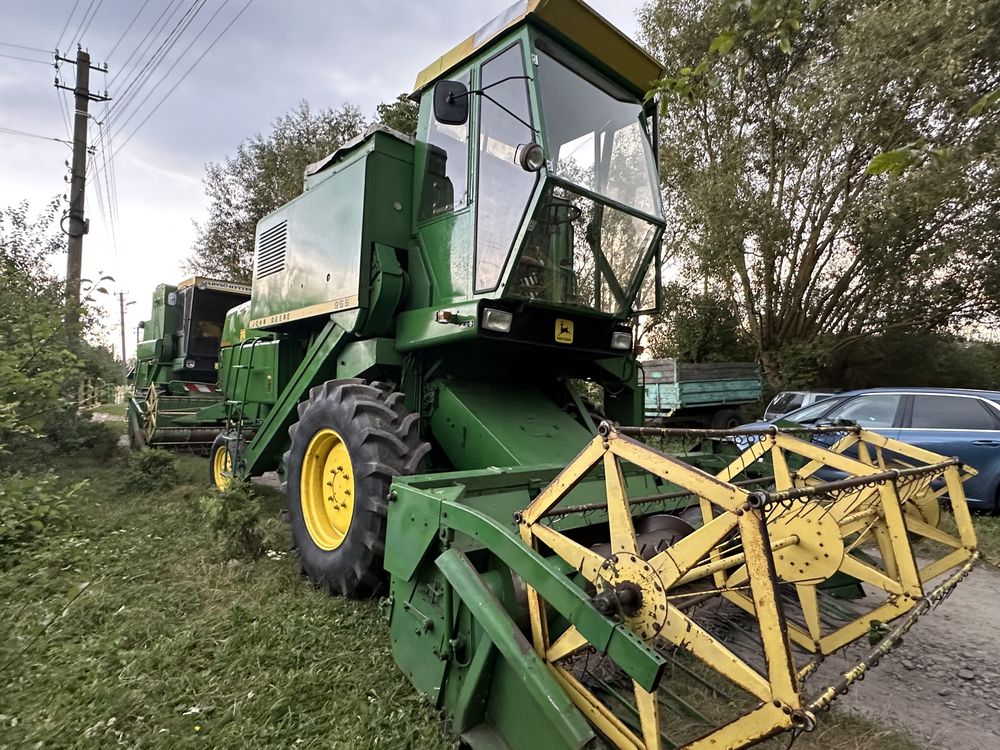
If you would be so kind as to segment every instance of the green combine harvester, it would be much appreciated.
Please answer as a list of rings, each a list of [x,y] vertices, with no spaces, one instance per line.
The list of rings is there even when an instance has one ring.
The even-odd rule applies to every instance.
[[[199,430],[219,423],[211,450],[211,480],[220,488],[273,470],[280,474],[298,558],[305,574],[328,593],[352,597],[383,595],[395,660],[417,689],[448,714],[451,730],[472,748],[743,748],[782,732],[811,730],[821,712],[891,649],[919,616],[949,593],[979,555],[961,484],[971,471],[956,462],[846,424],[805,430],[674,430],[640,427],[643,407],[631,320],[659,308],[660,241],[665,227],[657,170],[657,110],[644,96],[662,66],[579,0],[528,0],[517,3],[419,74],[413,96],[420,106],[416,139],[377,126],[306,170],[303,194],[258,222],[252,294],[224,318],[218,376],[223,398],[190,417]],[[816,671],[826,656],[866,637],[874,644],[843,676]],[[864,584],[866,597],[854,603],[831,599],[827,582],[847,576]],[[943,499],[954,509],[957,535],[938,528]],[[703,447],[686,453],[660,451],[696,441]],[[137,393],[134,421],[149,413]],[[178,362],[173,349],[151,359]],[[919,563],[910,545],[923,539]],[[151,435],[165,430],[161,411]]]
[[[217,384],[217,370],[222,330],[228,310],[250,296],[250,286],[200,277],[193,277],[175,286],[162,284],[154,291],[151,318],[139,324],[145,338],[137,345],[136,366],[128,376],[132,389],[128,402],[127,420],[130,445],[135,449],[147,446],[207,450],[218,433],[226,424],[224,396]]]

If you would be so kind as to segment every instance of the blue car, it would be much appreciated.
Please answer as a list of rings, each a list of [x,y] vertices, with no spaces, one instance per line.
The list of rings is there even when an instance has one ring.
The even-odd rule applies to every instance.
[[[1000,512],[1000,391],[929,388],[877,388],[840,393],[815,404],[793,411],[772,422],[758,422],[744,427],[759,427],[787,422],[813,426],[849,421],[862,427],[948,457],[955,457],[979,472],[964,484],[970,508],[991,513]]]

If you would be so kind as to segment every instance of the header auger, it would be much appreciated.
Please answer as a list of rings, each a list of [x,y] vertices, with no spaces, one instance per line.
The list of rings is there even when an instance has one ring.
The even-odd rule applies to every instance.
[[[663,68],[579,0],[522,0],[420,73],[412,97],[421,104],[415,140],[378,126],[305,170],[303,194],[259,221],[251,299],[229,310],[219,340],[218,403],[183,419],[214,431],[210,473],[216,486],[277,470],[287,496],[292,535],[302,569],[321,589],[342,596],[384,595],[395,661],[417,688],[447,713],[452,730],[473,748],[742,748],[780,732],[809,730],[819,711],[891,648],[916,616],[943,597],[975,557],[976,542],[961,488],[965,467],[852,426],[802,431],[676,431],[617,426],[641,423],[644,403],[631,321],[660,307],[659,244],[666,224],[657,172],[657,108],[643,97]],[[829,653],[865,637],[878,643],[843,677],[827,677],[820,663]],[[699,438],[699,452],[673,456],[646,443]],[[952,536],[939,525],[941,502],[952,506],[960,533]]]

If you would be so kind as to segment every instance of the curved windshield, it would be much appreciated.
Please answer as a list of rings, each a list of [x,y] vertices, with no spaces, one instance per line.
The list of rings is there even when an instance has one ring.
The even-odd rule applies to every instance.
[[[538,82],[544,121],[545,143],[551,170],[557,176],[616,202],[657,218],[662,217],[653,153],[643,121],[643,106],[635,99],[595,74],[587,78],[539,49]]]
[[[652,222],[597,201],[558,184],[548,183],[528,224],[528,232],[512,278],[509,295],[522,299],[566,306],[580,306],[607,313],[628,312],[634,293],[632,289],[648,251],[658,235],[658,226]]]

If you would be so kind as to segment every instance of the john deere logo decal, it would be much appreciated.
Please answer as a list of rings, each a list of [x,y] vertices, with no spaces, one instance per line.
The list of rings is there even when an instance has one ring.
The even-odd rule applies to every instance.
[[[572,344],[574,339],[574,329],[572,320],[562,319],[556,319],[555,324],[555,340],[559,343]]]

